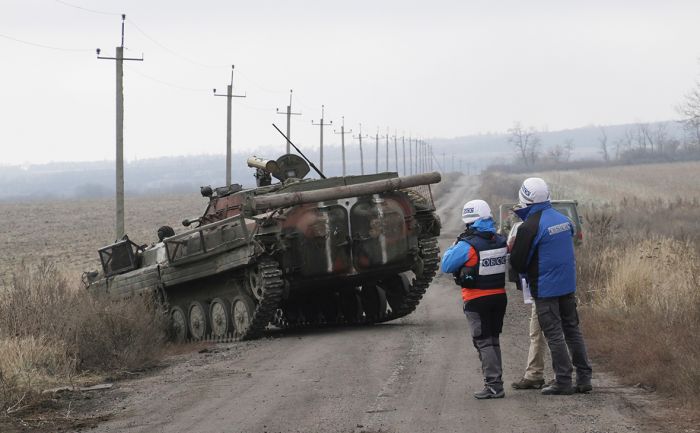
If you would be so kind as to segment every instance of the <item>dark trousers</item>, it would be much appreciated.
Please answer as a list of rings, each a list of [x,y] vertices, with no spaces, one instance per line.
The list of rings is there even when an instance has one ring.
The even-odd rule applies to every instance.
[[[485,296],[468,301],[464,303],[464,311],[470,326],[473,345],[477,349],[482,366],[485,385],[490,386],[498,391],[503,390],[502,371],[502,362],[499,336],[502,331],[504,317],[507,304],[507,296],[503,294]]]
[[[586,346],[581,332],[579,328],[579,321],[574,293],[562,296],[550,298],[539,298],[535,300],[536,308],[539,322],[550,349],[553,367],[556,377],[556,382],[563,385],[568,386],[572,384],[572,377],[573,367],[576,367],[576,384],[591,384],[592,369],[587,356]]]

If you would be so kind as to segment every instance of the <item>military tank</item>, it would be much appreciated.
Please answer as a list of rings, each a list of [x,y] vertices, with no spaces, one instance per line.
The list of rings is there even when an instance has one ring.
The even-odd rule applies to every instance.
[[[171,320],[173,339],[179,341],[209,339],[252,339],[260,336],[270,324],[280,328],[344,324],[351,325],[385,322],[408,315],[416,308],[438,268],[440,222],[436,213],[429,185],[441,181],[437,172],[400,177],[394,172],[307,180],[310,169],[305,159],[293,154],[286,154],[274,161],[253,157],[246,162],[255,170],[257,188],[245,189],[236,184],[222,188],[201,187],[201,194],[209,200],[202,216],[183,220],[186,231],[177,234],[167,225],[158,230],[159,242],[143,247],[126,237],[99,250],[102,271],[84,274],[84,282],[91,293],[122,297],[148,293],[161,299]]]

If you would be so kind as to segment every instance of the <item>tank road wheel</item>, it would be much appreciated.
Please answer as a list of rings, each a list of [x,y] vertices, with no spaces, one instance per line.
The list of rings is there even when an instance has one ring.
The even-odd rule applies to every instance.
[[[387,301],[385,291],[380,287],[373,283],[369,283],[362,286],[361,296],[362,306],[364,310],[366,319],[371,322],[383,319],[386,315],[387,305]]]
[[[177,306],[173,306],[170,310],[170,314],[171,328],[172,338],[174,342],[179,344],[183,343],[187,340],[188,334],[188,324],[187,317],[184,311],[181,307]]]
[[[231,322],[230,305],[228,301],[221,298],[215,298],[210,302],[209,313],[211,334],[214,339],[222,339],[228,337],[232,330]]]
[[[193,301],[189,306],[189,327],[192,338],[197,341],[205,339],[210,334],[208,314],[208,309],[204,303],[200,301]]]
[[[251,326],[255,309],[255,304],[252,298],[246,294],[239,294],[234,297],[231,306],[231,315],[233,326],[234,337],[237,339],[245,338]]]
[[[264,278],[261,271],[259,267],[257,267],[252,269],[248,270],[247,274],[248,284],[251,291],[254,297],[258,300],[262,299],[263,294],[264,282]]]

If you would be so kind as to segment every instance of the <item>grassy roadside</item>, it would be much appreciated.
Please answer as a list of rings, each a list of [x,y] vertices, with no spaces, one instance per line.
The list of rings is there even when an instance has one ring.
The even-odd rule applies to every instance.
[[[154,303],[140,297],[118,301],[93,297],[69,283],[51,263],[45,261],[31,266],[24,263],[13,272],[12,279],[0,288],[0,416],[19,416],[30,411],[48,397],[41,391],[59,386],[75,386],[98,382],[107,376],[147,366],[160,358],[166,341],[166,327],[164,315],[154,314]]]
[[[581,304],[582,326],[592,359],[596,364],[614,372],[624,383],[656,390],[665,397],[669,406],[689,415],[689,424],[700,422],[700,397],[697,392],[700,387],[700,347],[697,343],[700,332],[700,203],[696,197],[662,200],[657,197],[648,200],[626,197],[613,203],[607,202],[602,206],[584,205],[579,210],[584,217],[584,244],[577,249],[578,293]],[[481,194],[492,206],[513,201],[524,175],[516,176],[490,173],[483,177]],[[556,179],[552,181],[554,189],[572,190],[570,185],[556,185]]]

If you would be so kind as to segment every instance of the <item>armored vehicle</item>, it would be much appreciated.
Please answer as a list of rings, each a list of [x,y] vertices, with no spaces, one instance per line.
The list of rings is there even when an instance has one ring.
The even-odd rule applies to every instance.
[[[283,328],[327,324],[361,324],[388,321],[407,315],[415,309],[437,270],[440,221],[436,214],[429,185],[441,181],[438,172],[401,177],[390,172],[369,175],[308,179],[309,165],[299,156],[287,154],[276,160],[248,159],[248,165],[256,169],[257,188],[244,189],[239,185],[218,188],[202,187],[201,194],[210,200],[202,216],[183,220],[187,230],[176,235],[172,228],[165,226],[158,230],[159,241],[150,247],[140,246],[126,237],[99,250],[102,271],[85,274],[85,283],[90,291],[119,297],[152,292],[163,301],[172,320],[174,338],[178,341],[227,338],[248,339],[260,336],[269,324]],[[273,184],[272,177],[280,181]]]

